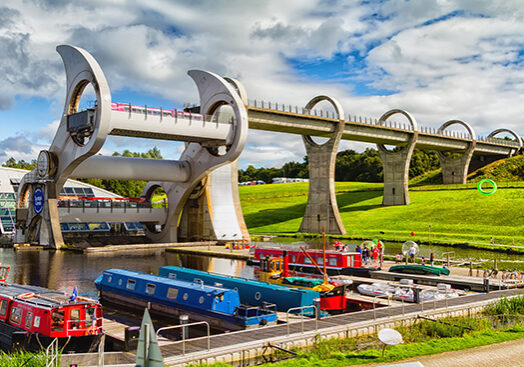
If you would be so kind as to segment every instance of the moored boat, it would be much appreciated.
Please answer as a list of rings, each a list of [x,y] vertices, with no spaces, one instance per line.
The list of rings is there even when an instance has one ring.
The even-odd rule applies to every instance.
[[[401,279],[400,283],[394,283],[396,284],[378,282],[370,284],[362,284],[358,285],[357,289],[361,294],[374,297],[389,298],[400,301],[413,302],[415,301],[415,295],[413,281],[410,279]],[[441,299],[457,297],[465,293],[454,289],[453,289],[447,284],[438,284],[435,289],[420,289],[419,296],[420,301],[440,300]]]
[[[364,276],[369,277],[371,272],[380,268],[369,266],[370,267],[362,266],[361,254],[357,252],[345,251],[326,250],[324,255],[322,250],[309,249],[307,252],[317,263],[322,266],[324,257],[325,256],[326,262],[325,267],[328,275],[345,275]],[[289,258],[289,268],[298,272],[315,273],[316,267],[308,256],[307,256],[299,249],[289,248],[289,249],[270,247],[258,247],[253,250],[254,257],[249,262],[255,265],[259,265],[262,258],[283,257],[284,251],[287,251]]]
[[[314,304],[314,299],[319,297],[319,292],[314,290],[288,287],[261,281],[208,272],[187,268],[172,266],[159,267],[159,276],[188,281],[194,281],[201,280],[207,285],[218,286],[230,289],[234,289],[238,291],[241,303],[245,304],[262,306],[266,303],[272,303],[276,305],[277,311],[286,312],[292,308],[310,306]]]
[[[238,291],[220,287],[205,285],[203,281],[193,282],[174,279],[133,271],[121,269],[105,270],[102,275],[95,280],[95,284],[100,294],[101,301],[128,307],[140,312],[145,308],[165,319],[182,314],[186,314],[195,321],[207,321],[212,328],[222,330],[242,330],[276,323],[277,315],[274,309],[274,305],[268,305],[264,307],[241,305]]]
[[[390,272],[410,274],[425,275],[435,275],[440,276],[441,274],[445,275],[449,275],[450,273],[449,269],[445,268],[418,264],[404,264],[398,265],[391,266],[389,270]]]
[[[102,311],[101,306],[97,301],[75,295],[71,296],[64,293],[35,286],[29,286],[5,283],[5,276],[0,283],[0,345],[4,351],[20,350],[35,351],[46,347],[56,338],[63,351],[88,352],[96,350],[103,332],[102,327]],[[2,270],[7,266],[1,266]]]

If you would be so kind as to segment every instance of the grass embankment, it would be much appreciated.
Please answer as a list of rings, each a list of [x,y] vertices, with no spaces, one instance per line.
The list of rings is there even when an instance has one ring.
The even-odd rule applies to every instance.
[[[339,367],[359,364],[393,362],[428,355],[461,350],[513,340],[524,338],[524,327],[521,322],[524,315],[524,295],[510,299],[503,299],[494,305],[485,309],[484,314],[473,317],[458,317],[441,319],[437,322],[426,320],[419,321],[409,327],[398,327],[397,330],[403,335],[403,344],[387,347],[384,357],[382,357],[382,344],[375,335],[353,338],[320,340],[307,349],[294,349],[297,354],[296,358],[276,363],[268,363],[261,365],[267,367],[275,366],[282,367]],[[280,352],[274,353],[282,358],[289,357]],[[211,366],[229,366],[218,363]]]
[[[34,353],[22,352],[6,353],[0,350],[0,367],[13,367],[17,366],[32,367],[41,367],[46,365],[46,359],[45,352]]]
[[[337,182],[335,186],[338,206],[348,237],[355,238],[367,238],[379,236],[385,240],[402,240],[412,239],[416,241],[458,245],[471,244],[480,248],[505,250],[505,248],[489,245],[492,235],[498,244],[515,245],[515,251],[524,251],[524,239],[524,188],[499,188],[495,194],[488,196],[480,194],[474,186],[464,189],[446,185],[439,185],[439,190],[424,190],[422,186],[410,191],[411,205],[382,207],[382,183],[372,183]],[[250,234],[290,234],[298,231],[306,206],[308,191],[308,183],[290,183],[239,187],[243,212]],[[414,238],[409,234],[415,232]]]

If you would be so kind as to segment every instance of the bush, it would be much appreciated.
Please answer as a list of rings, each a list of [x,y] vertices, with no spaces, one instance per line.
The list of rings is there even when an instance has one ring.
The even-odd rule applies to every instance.
[[[509,299],[505,297],[500,300],[496,303],[488,306],[484,309],[484,314],[489,315],[524,315],[524,294],[516,297]]]

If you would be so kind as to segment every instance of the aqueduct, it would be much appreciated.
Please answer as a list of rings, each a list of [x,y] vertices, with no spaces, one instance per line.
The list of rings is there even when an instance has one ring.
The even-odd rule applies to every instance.
[[[155,242],[177,242],[180,238],[194,240],[219,239],[231,240],[249,237],[240,206],[237,184],[237,160],[245,144],[249,128],[302,135],[309,159],[310,184],[307,204],[300,232],[318,232],[324,226],[327,233],[344,234],[345,230],[340,217],[334,191],[334,166],[340,139],[376,143],[384,166],[384,205],[409,205],[408,179],[409,165],[414,147],[439,151],[445,183],[465,183],[468,165],[473,154],[492,155],[514,155],[522,146],[522,139],[510,129],[496,129],[485,139],[477,138],[471,126],[459,120],[446,121],[438,130],[420,127],[412,115],[401,109],[388,110],[377,120],[347,116],[337,99],[326,96],[316,96],[302,108],[248,99],[247,92],[239,81],[204,71],[194,70],[187,72],[197,86],[200,98],[200,114],[194,114],[181,111],[142,107],[112,102],[110,88],[98,63],[86,50],[69,46],[59,46],[57,50],[63,59],[67,80],[64,114],[50,148],[39,153],[37,168],[25,175],[18,188],[17,218],[17,242],[36,242],[56,249],[64,243],[59,223],[66,219],[121,221],[123,217],[143,223],[148,237]],[[58,193],[69,177],[146,180],[144,194],[149,200],[159,186],[165,190],[169,204],[167,208],[137,208],[133,210],[118,208],[57,208]],[[97,155],[110,135],[186,142],[185,149],[178,160],[158,160]],[[93,85],[97,100],[96,108],[78,111],[78,102],[87,84]],[[469,135],[448,133],[447,128],[455,123],[465,127]],[[328,102],[335,111],[330,114],[313,109],[320,102]],[[494,138],[501,133],[510,133],[517,141],[510,141]],[[389,119],[395,115],[404,116],[408,123],[403,125]],[[314,143],[312,136],[328,138],[324,144]],[[458,153],[461,157],[451,158],[442,152]],[[400,147],[392,152],[386,145]]]

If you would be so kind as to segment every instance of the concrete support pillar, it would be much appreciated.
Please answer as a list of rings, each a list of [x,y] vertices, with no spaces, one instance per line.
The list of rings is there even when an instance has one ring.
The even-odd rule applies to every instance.
[[[412,115],[405,111],[395,109],[387,112],[379,119],[379,124],[384,125],[386,120],[391,116],[395,114],[401,114],[405,116],[411,125],[413,133],[406,146],[398,151],[390,151],[381,144],[377,144],[379,152],[383,165],[384,186],[383,205],[406,205],[410,203],[408,187],[410,162],[418,135],[418,127],[416,121]]]
[[[316,144],[309,136],[303,136],[303,140],[305,145],[308,158],[309,170],[309,187],[308,200],[304,216],[299,231],[310,233],[321,233],[323,226],[327,234],[345,234],[346,232],[340,216],[336,199],[334,182],[335,180],[335,170],[336,156],[339,144],[344,128],[344,112],[339,102],[327,96],[319,96],[312,99],[306,106],[306,110],[310,110],[319,102],[325,100],[331,103],[335,109],[339,117],[339,122],[330,139],[325,143],[321,145]]]
[[[448,156],[442,152],[437,152],[442,169],[443,183],[446,184],[465,184],[467,180],[468,169],[471,158],[475,149],[476,141],[475,133],[471,126],[465,122],[458,120],[451,120],[444,123],[437,131],[441,134],[448,127],[455,124],[459,124],[464,126],[470,135],[471,141],[467,150],[459,157]]]
[[[179,242],[191,241],[224,240],[229,241],[243,239],[249,241],[250,237],[242,212],[238,191],[238,159],[230,164],[220,167],[204,178],[189,197],[184,207],[179,225]]]
[[[473,153],[474,148],[475,142],[472,142],[468,151],[461,156],[457,158],[452,158],[445,155],[446,154],[438,151],[438,155],[442,170],[443,184],[466,184],[469,164]]]

